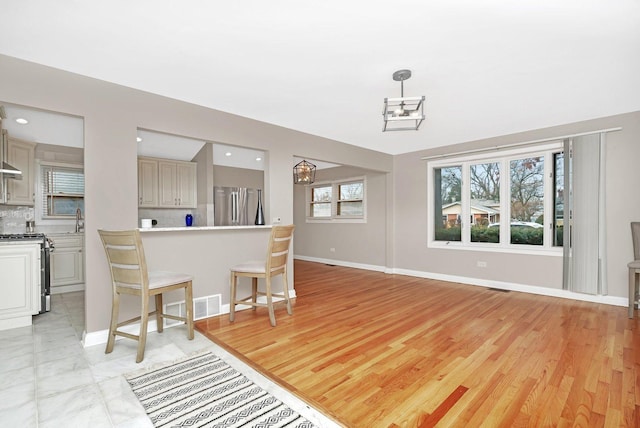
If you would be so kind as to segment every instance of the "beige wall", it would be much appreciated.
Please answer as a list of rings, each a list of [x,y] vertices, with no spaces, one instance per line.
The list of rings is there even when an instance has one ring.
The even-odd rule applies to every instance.
[[[88,333],[108,328],[111,294],[110,279],[103,251],[97,232],[98,228],[133,228],[137,226],[137,160],[136,137],[138,128],[153,130],[208,141],[254,148],[267,151],[268,164],[265,174],[265,205],[271,211],[264,214],[268,220],[273,215],[280,216],[285,224],[293,221],[293,203],[291,170],[294,155],[329,161],[338,161],[352,165],[390,171],[393,157],[326,139],[116,85],[5,56],[0,54],[0,101],[84,117],[85,136],[86,272],[86,326]],[[194,292],[204,296],[211,293],[198,287]],[[240,247],[228,251],[243,251]]]
[[[366,176],[366,191],[367,223],[306,223],[306,212],[305,185],[294,185],[294,219],[296,226],[294,238],[296,256],[309,259],[321,259],[327,261],[336,260],[349,263],[368,265],[373,268],[380,267],[382,271],[387,265],[386,245],[387,237],[385,232],[387,219],[387,178],[389,174],[352,167],[338,167],[329,169],[317,170],[316,175],[316,182],[344,179]],[[334,247],[335,253],[329,250]]]
[[[427,173],[426,162],[421,157],[437,154],[510,144],[616,127],[623,127],[621,131],[607,133],[606,152],[606,186],[607,264],[609,295],[627,297],[627,274],[626,265],[632,256],[629,222],[640,220],[640,199],[636,190],[640,181],[640,169],[637,165],[640,155],[640,112],[626,114],[472,142],[437,150],[415,152],[394,157],[394,214],[395,258],[393,268],[494,281],[554,288],[562,288],[562,257],[427,248]],[[477,268],[477,261],[487,261],[487,268]]]
[[[258,189],[264,189],[264,172],[261,170],[255,170],[242,168],[230,167],[216,165],[213,167],[214,175],[213,180],[214,186],[231,187],[244,187]]]

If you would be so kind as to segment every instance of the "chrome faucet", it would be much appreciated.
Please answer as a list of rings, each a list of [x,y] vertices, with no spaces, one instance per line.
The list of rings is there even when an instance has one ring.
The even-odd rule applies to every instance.
[[[77,208],[76,213],[76,222],[75,231],[76,233],[80,232],[84,230],[84,223],[82,220],[82,216],[81,209],[79,208]]]

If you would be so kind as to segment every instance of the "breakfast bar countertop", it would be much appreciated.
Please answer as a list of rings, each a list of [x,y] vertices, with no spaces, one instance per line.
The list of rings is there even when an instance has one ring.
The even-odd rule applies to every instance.
[[[187,226],[179,227],[162,227],[140,228],[139,229],[140,232],[165,232],[188,231],[205,231],[228,230],[239,230],[262,229],[270,229],[273,225],[243,225],[241,226],[197,226],[185,227]]]

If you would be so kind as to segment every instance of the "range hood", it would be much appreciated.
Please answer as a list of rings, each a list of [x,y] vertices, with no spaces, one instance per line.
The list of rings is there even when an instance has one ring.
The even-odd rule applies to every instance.
[[[21,180],[22,178],[22,171],[14,167],[7,163],[8,162],[3,161],[1,165],[0,172],[2,174],[4,174],[4,177],[9,178]]]

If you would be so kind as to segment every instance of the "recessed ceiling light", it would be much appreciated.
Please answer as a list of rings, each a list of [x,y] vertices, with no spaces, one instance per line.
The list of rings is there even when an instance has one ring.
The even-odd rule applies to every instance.
[[[263,159],[260,157],[256,157],[256,161],[260,161]]]
[[[27,119],[23,118],[17,118],[15,121],[19,124],[25,125],[23,124],[27,124],[30,122]]]
[[[225,155],[226,156],[228,157],[232,155],[232,153],[230,152],[226,152]]]
[[[137,137],[136,140],[137,142],[141,142],[144,140],[140,137]]]

